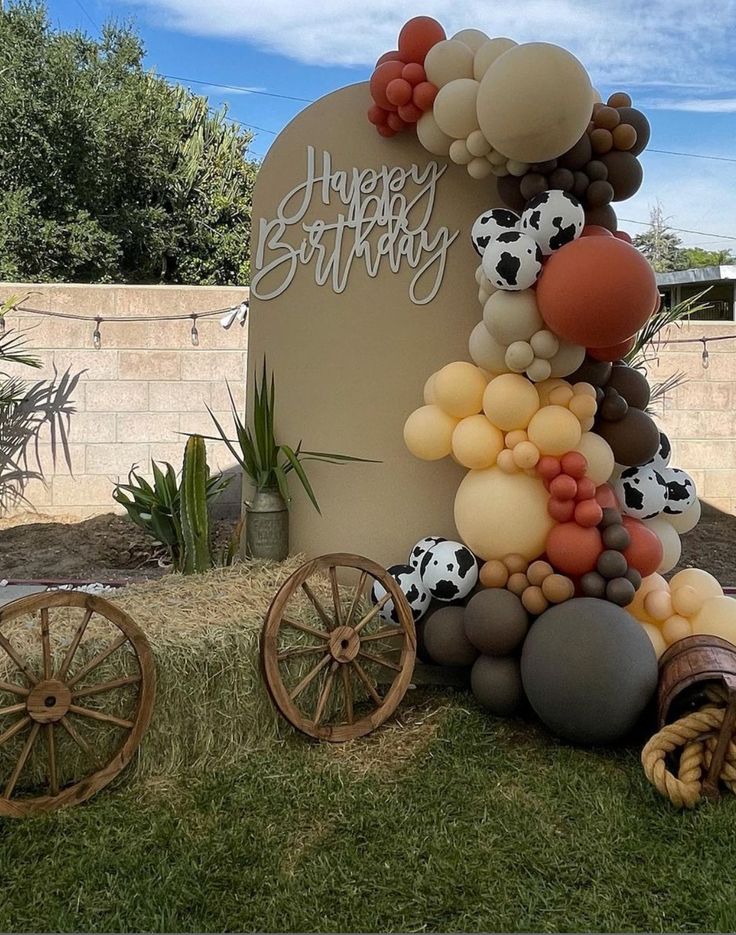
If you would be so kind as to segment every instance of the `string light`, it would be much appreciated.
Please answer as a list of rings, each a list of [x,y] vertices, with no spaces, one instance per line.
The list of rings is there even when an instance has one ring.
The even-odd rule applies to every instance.
[[[192,345],[196,347],[199,346],[199,334],[196,323],[197,322],[197,318],[196,314],[192,314],[191,341]]]
[[[6,331],[6,328],[5,319],[4,315],[0,315],[0,338],[4,336]]]
[[[93,332],[93,345],[96,350],[99,350],[101,347],[101,338],[100,325],[102,321],[102,318],[98,316],[99,317],[95,317],[95,328]]]
[[[707,340],[704,338],[702,338],[703,349],[702,356],[702,365],[704,369],[708,369],[709,365],[709,354],[707,346]]]

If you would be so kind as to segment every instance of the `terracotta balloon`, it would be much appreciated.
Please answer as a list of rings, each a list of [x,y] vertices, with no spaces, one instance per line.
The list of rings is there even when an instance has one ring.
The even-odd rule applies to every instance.
[[[653,531],[645,526],[640,520],[627,516],[623,516],[622,521],[631,538],[631,542],[628,548],[623,553],[630,567],[634,568],[645,578],[658,572],[664,554],[661,541]]]
[[[556,45],[538,42],[511,47],[493,62],[483,76],[478,93],[478,116],[480,127],[493,147],[512,159],[530,163],[538,163],[558,157],[577,142],[587,127],[591,114],[592,90],[590,80],[582,64],[570,53]]]
[[[428,52],[436,44],[446,38],[446,34],[439,21],[427,16],[417,16],[406,22],[400,31],[398,44],[399,52],[405,62],[423,63]]]
[[[591,236],[603,236],[612,237],[613,233],[606,228],[601,226],[590,224],[586,224],[581,235],[582,237]]]
[[[589,355],[594,359],[600,361],[614,361],[625,357],[633,347],[636,340],[635,335],[619,343],[609,347],[597,348],[587,348]]]
[[[619,505],[612,487],[607,483],[597,486],[595,497],[596,500],[603,509],[611,508],[612,509],[618,509]]]
[[[426,460],[438,460],[445,457],[451,453],[452,445],[452,436],[458,421],[435,405],[427,405],[418,409],[409,416],[404,427],[404,441],[410,452],[417,457]]]
[[[602,237],[584,237],[571,242],[550,256],[537,283],[537,303],[542,317],[553,332],[571,342],[588,347],[608,347],[626,340],[642,326],[650,315],[657,288],[655,274],[645,258],[636,248],[614,238]]]
[[[581,527],[572,521],[554,526],[547,539],[545,550],[549,560],[558,571],[569,575],[580,576],[594,569],[599,557],[604,550],[600,532],[594,527]]]
[[[455,522],[459,536],[474,553],[484,560],[501,559],[511,553],[517,553],[529,561],[538,558],[544,550],[546,538],[553,523],[546,510],[548,495],[541,479],[523,473],[507,474],[495,466],[485,470],[469,471],[458,488],[454,508]]]
[[[633,240],[631,236],[627,233],[618,229],[613,235],[615,237],[627,243],[632,244]]]
[[[404,66],[400,61],[390,60],[378,66],[374,71],[370,79],[370,89],[371,95],[376,104],[386,110],[395,111],[397,107],[386,97],[386,91],[389,84],[393,81],[401,78],[401,74]]]

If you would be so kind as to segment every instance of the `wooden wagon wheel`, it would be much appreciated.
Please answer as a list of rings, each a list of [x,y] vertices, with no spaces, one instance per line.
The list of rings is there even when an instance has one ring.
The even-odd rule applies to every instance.
[[[412,677],[416,654],[416,636],[411,610],[395,579],[377,563],[357,555],[339,553],[322,556],[303,565],[279,589],[267,613],[261,639],[261,658],[263,673],[270,696],[281,714],[297,729],[315,738],[339,742],[365,735],[385,722],[400,704]],[[366,589],[379,581],[386,593],[376,605],[369,606]],[[392,600],[399,623],[386,623],[378,614]],[[339,576],[351,575],[350,585],[341,588]],[[296,674],[289,670],[295,661],[299,667]]]
[[[155,690],[155,668],[146,636],[130,617],[102,598],[77,592],[46,592],[17,600],[0,610],[0,661],[3,673],[14,672],[13,676],[0,675],[0,694],[14,702],[0,709],[0,755],[9,752],[2,747],[12,741],[22,745],[8,776],[0,763],[0,816],[22,817],[84,802],[113,780],[126,766],[137,749],[151,719]],[[67,777],[62,749],[65,744],[77,754],[81,751],[92,765],[83,777]],[[103,762],[85,735],[84,723],[102,732],[115,750],[110,758]],[[37,765],[40,757],[46,778],[36,782],[31,792],[19,792],[19,781],[32,763]],[[100,680],[96,672],[103,663],[118,675]],[[16,644],[30,642],[39,648],[34,659]],[[28,622],[13,634],[9,624],[27,616]],[[67,609],[64,622],[62,609],[80,608],[81,615]],[[67,630],[65,642],[61,632],[65,623]],[[114,703],[114,714],[104,709]]]

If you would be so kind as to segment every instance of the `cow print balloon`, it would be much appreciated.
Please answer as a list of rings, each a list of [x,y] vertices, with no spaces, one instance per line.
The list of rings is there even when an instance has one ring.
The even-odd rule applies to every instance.
[[[672,452],[671,444],[668,438],[664,433],[660,431],[660,441],[658,451],[650,463],[658,470],[667,467],[670,461]]]
[[[520,215],[508,209],[498,208],[483,213],[474,222],[471,231],[471,239],[476,252],[482,256],[489,242],[506,231],[517,229],[520,221]]]
[[[396,564],[387,569],[405,596],[411,609],[414,621],[418,621],[428,609],[431,599],[429,592],[423,583],[419,570],[410,565]],[[389,599],[379,612],[379,616],[386,622],[400,623],[399,617],[393,599]],[[371,591],[371,600],[373,604],[377,604],[386,593],[386,589],[376,580]]]
[[[446,541],[445,537],[435,536],[428,536],[418,541],[412,548],[409,557],[408,564],[415,568],[419,568],[423,557],[428,550],[440,542]]]
[[[529,200],[521,217],[521,230],[533,238],[539,245],[544,255],[548,255],[576,239],[581,235],[585,222],[585,212],[580,202],[570,193],[559,190],[550,190],[541,193]]]
[[[520,231],[508,231],[501,234],[494,240],[490,241],[483,254],[482,263],[483,271],[490,282],[499,289],[511,291],[519,291],[529,288],[535,283],[541,272],[543,256],[540,248],[532,238]]]
[[[476,558],[466,546],[459,542],[446,540],[435,545],[425,553],[420,566],[422,581],[432,597],[439,601],[448,602],[462,599],[468,596],[477,583],[479,572]]]
[[[697,497],[695,484],[691,476],[683,470],[675,468],[665,467],[660,470],[667,485],[667,502],[664,510],[664,514],[678,515],[687,511],[693,504]]]
[[[666,482],[658,471],[650,465],[630,467],[623,471],[614,486],[615,494],[622,507],[622,513],[641,520],[653,518],[664,510],[667,502],[668,488]]]

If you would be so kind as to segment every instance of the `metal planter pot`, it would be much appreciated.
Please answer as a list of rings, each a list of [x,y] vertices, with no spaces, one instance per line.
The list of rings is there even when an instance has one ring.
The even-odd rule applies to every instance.
[[[289,550],[289,511],[286,503],[278,490],[266,489],[256,491],[252,499],[246,502],[245,542],[245,555],[249,558],[283,561],[287,558]]]

